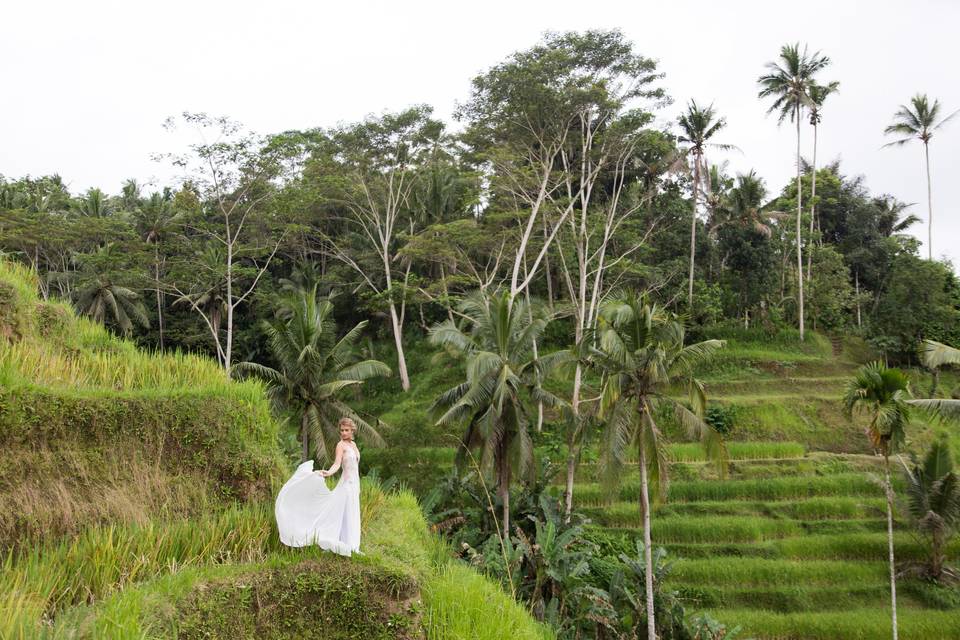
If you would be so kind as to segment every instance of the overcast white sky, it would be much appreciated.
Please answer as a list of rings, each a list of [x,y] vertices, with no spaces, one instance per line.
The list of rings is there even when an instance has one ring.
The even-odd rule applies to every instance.
[[[61,173],[75,193],[94,185],[115,194],[126,177],[163,184],[171,174],[148,158],[152,152],[177,150],[180,142],[160,127],[167,116],[190,110],[228,115],[263,133],[360,119],[366,114],[427,102],[445,119],[468,94],[470,78],[516,50],[533,45],[544,31],[620,27],[640,53],[658,60],[674,104],[659,115],[663,122],[672,121],[689,98],[714,104],[729,123],[721,141],[736,144],[744,153],[728,155],[733,170],[757,169],[774,192],[792,175],[793,131],[788,125],[780,129],[757,99],[756,79],[785,42],[802,41],[834,59],[821,79],[841,81],[841,92],[827,101],[821,129],[819,159],[841,158],[845,174],[864,174],[871,190],[916,203],[912,211],[924,220],[913,232],[926,239],[926,197],[921,145],[882,150],[883,131],[897,107],[919,91],[938,97],[949,112],[960,107],[960,3],[954,0],[778,2],[774,0],[643,2],[490,0],[483,2],[331,2],[174,0],[150,2],[3,0],[0,57],[3,97],[0,101],[0,173],[9,177]],[[936,254],[960,263],[960,117],[936,135],[931,145]],[[804,129],[804,147],[809,156],[809,128]]]

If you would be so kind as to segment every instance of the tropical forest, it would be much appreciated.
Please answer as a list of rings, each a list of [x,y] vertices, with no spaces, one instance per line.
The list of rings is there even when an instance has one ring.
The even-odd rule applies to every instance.
[[[780,184],[717,159],[741,153],[723,109],[707,97],[679,95],[658,60],[618,29],[546,32],[476,72],[449,119],[422,103],[283,131],[256,131],[226,113],[183,110],[162,124],[182,147],[142,150],[177,178],[162,183],[132,174],[119,188],[71,188],[69,174],[0,176],[0,638],[565,640],[960,639],[960,279],[945,251],[959,244],[930,194],[937,161],[958,152],[959,108],[933,93],[891,94],[871,152],[891,164],[923,163],[923,201],[910,203],[869,187],[865,176],[816,150],[846,81],[829,51],[798,39],[757,60],[744,101],[760,104],[768,116],[750,126],[788,132],[791,145],[774,149],[795,173]],[[342,418],[352,419],[359,453],[361,544],[351,556],[280,542],[276,496],[299,464],[339,465]]]

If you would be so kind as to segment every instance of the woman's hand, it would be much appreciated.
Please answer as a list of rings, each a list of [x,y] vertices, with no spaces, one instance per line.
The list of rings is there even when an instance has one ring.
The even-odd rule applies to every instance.
[[[318,470],[314,472],[317,473],[322,477],[326,478],[330,475],[328,471],[326,470]]]

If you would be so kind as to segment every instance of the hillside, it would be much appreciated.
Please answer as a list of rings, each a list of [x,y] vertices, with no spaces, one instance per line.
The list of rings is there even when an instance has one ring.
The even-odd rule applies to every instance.
[[[197,356],[147,354],[88,320],[76,317],[69,305],[38,299],[34,274],[0,259],[0,438],[6,461],[0,468],[0,638],[300,638],[313,633],[329,638],[513,638],[544,639],[552,636],[497,586],[463,565],[453,564],[442,542],[430,534],[413,494],[383,490],[374,479],[363,482],[364,555],[347,560],[315,549],[290,550],[278,543],[271,498],[291,467],[279,447],[278,429],[260,383],[230,381],[214,363]]]
[[[666,582],[693,611],[706,610],[722,621],[742,625],[747,638],[889,638],[889,579],[886,569],[885,502],[877,477],[880,470],[864,436],[862,419],[847,420],[839,402],[847,380],[869,353],[858,340],[831,341],[814,333],[802,346],[792,334],[768,336],[752,332],[730,331],[714,336],[728,339],[728,346],[703,375],[714,418],[725,422],[731,463],[724,479],[704,461],[699,445],[683,442],[683,434],[668,420],[662,424],[671,438],[671,484],[668,499],[654,508],[653,543],[667,548],[672,567]],[[386,422],[397,421],[400,441],[408,448],[370,452],[366,462],[426,490],[453,462],[453,448],[430,444],[453,443],[455,434],[438,432],[425,410],[433,395],[455,382],[457,370],[440,367],[421,352],[416,361],[425,365],[408,396],[400,396],[392,413],[381,396],[369,400]],[[639,482],[634,474],[625,479],[615,502],[608,502],[595,480],[596,450],[588,450],[580,467],[575,496],[577,507],[592,519],[591,535],[607,553],[628,552],[641,532],[637,503]],[[960,638],[960,593],[918,581],[902,580],[900,587],[900,627],[903,638]],[[922,546],[903,520],[902,508],[896,523],[896,551],[899,561],[921,558]],[[910,428],[908,448],[919,453],[942,428],[917,420]],[[538,443],[539,456],[563,461],[565,449],[546,434]],[[918,389],[929,389],[930,376],[911,370],[912,383]],[[960,450],[960,432],[949,431],[955,456]],[[957,386],[957,377],[945,375],[940,381],[947,390]],[[955,540],[948,556],[960,558],[960,544]]]

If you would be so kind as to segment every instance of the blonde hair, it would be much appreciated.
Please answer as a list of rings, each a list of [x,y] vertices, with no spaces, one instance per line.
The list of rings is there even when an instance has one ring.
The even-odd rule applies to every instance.
[[[349,427],[355,434],[357,429],[356,425],[352,419],[348,417],[342,417],[338,423],[338,429],[342,429],[345,426]]]

